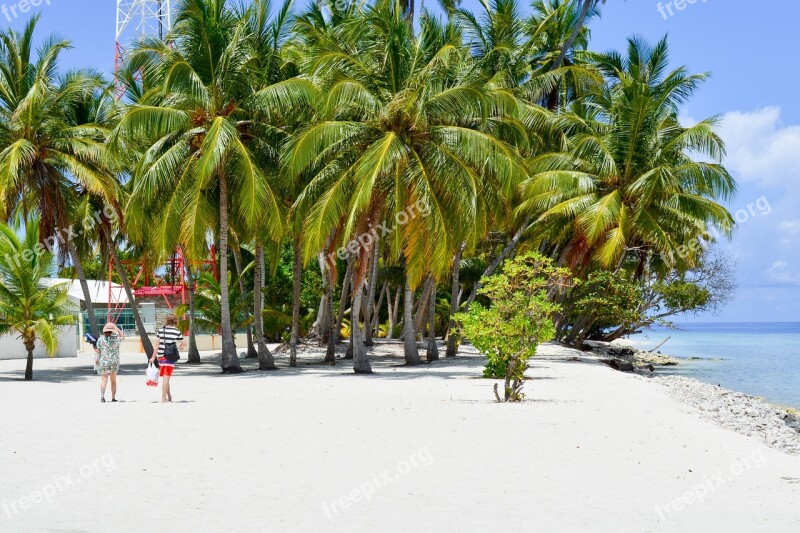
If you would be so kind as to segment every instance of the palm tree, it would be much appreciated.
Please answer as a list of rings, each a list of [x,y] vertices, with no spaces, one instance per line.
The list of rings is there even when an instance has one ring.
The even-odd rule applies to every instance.
[[[231,234],[234,238],[234,242],[231,248],[234,261],[235,273],[240,293],[245,295],[246,291],[246,282],[244,274],[247,267],[243,264],[242,249],[242,243],[239,239],[239,234],[231,230]],[[258,355],[253,341],[252,328],[246,327],[246,341],[247,347],[246,358],[257,359]]]
[[[580,12],[570,35],[564,43],[558,56],[551,66],[551,70],[555,70],[561,67],[570,52],[574,48],[575,43],[584,27],[585,22],[591,10],[601,4],[605,4],[606,0],[583,0]]]
[[[126,108],[112,139],[119,149],[127,142],[142,145],[142,156],[133,173],[136,184],[131,197],[131,203],[160,204],[163,215],[154,231],[161,235],[174,234],[184,243],[190,256],[197,257],[205,247],[207,231],[217,229],[219,243],[222,327],[222,370],[227,373],[242,371],[233,341],[228,284],[228,242],[231,217],[236,217],[237,226],[251,231],[258,227],[265,231],[265,237],[280,241],[285,233],[281,198],[273,189],[255,154],[266,146],[274,146],[275,127],[261,120],[286,91],[285,86],[260,88],[252,82],[260,78],[249,23],[227,8],[225,0],[186,0],[180,7],[173,32],[166,42],[151,40],[136,46],[129,59],[131,67],[139,66],[153,91]]]
[[[547,102],[552,112],[558,109],[558,99],[549,96],[558,93],[567,78],[579,85],[598,81],[599,76],[582,67],[547,68],[552,60],[554,41],[561,42],[556,37],[565,20],[569,21],[574,9],[573,0],[534,1],[534,14],[526,20],[522,13],[522,8],[517,0],[494,0],[482,3],[483,9],[478,16],[464,8],[455,13],[464,26],[473,56],[499,101],[514,108],[519,119],[513,122],[502,116],[502,120],[488,121],[491,131],[517,146],[526,157],[531,158],[561,147],[563,143],[563,135],[553,127],[553,114],[531,102]],[[480,195],[479,212],[483,213],[482,223],[470,228],[470,233],[466,234],[460,250],[455,248],[451,279],[457,284],[460,254],[481,252],[494,257],[487,264],[482,277],[490,277],[516,249],[530,228],[530,216],[513,217],[513,210],[519,200],[515,195],[499,194],[496,184],[484,180]],[[455,326],[452,316],[460,307],[459,295],[454,289],[451,295],[451,325]],[[464,305],[468,309],[483,284],[480,280],[474,284]],[[457,354],[457,338],[450,334],[448,345],[448,357]],[[475,245],[488,242],[491,246],[481,245],[482,250],[472,250]],[[503,237],[499,249],[495,238],[499,234]]]
[[[130,249],[135,257],[143,257],[146,264],[156,264],[159,258],[153,256],[153,249],[141,244],[146,241],[141,235],[149,235],[148,226],[142,224],[142,232],[129,232],[125,220],[122,216],[108,210],[100,196],[80,191],[74,213],[76,220],[85,220],[76,242],[81,246],[80,252],[86,253],[93,248],[102,252],[104,261],[114,269],[124,290],[146,359],[152,355],[153,345],[144,325],[128,274],[128,270],[120,259],[118,250]],[[115,202],[117,205],[125,203],[128,193],[125,187],[117,187]],[[121,161],[116,160],[106,166],[111,173],[121,167]],[[127,209],[126,216],[136,211]],[[149,221],[157,216],[151,212]]]
[[[67,284],[45,285],[42,280],[52,275],[52,255],[41,249],[36,253],[40,237],[38,220],[32,219],[27,222],[25,239],[20,241],[15,231],[5,224],[0,224],[0,255],[7,259],[0,262],[0,335],[17,332],[27,351],[27,360],[24,380],[33,380],[33,353],[37,341],[41,342],[50,356],[54,355],[58,347],[58,333],[61,328],[74,323],[76,308],[69,300]]]
[[[255,70],[260,73],[259,86],[267,88],[267,92],[274,95],[282,105],[258,110],[258,117],[273,128],[272,143],[258,151],[259,164],[275,188],[282,191],[284,197],[293,201],[305,185],[301,179],[286,183],[280,179],[279,151],[289,134],[308,118],[306,111],[308,106],[298,106],[296,98],[286,98],[284,91],[291,90],[298,68],[295,62],[296,51],[288,38],[296,19],[291,11],[292,0],[285,0],[274,16],[270,16],[271,7],[269,0],[256,0],[245,16],[249,23],[258,66]],[[297,364],[297,353],[300,336],[300,297],[302,285],[302,245],[299,232],[302,227],[290,212],[287,227],[290,231],[293,253],[292,286],[292,303],[289,365],[294,368]]]
[[[269,106],[256,106],[254,118],[261,123],[263,135],[253,152],[254,158],[273,188],[285,198],[293,198],[297,193],[291,189],[302,187],[302,183],[287,184],[281,180],[278,155],[281,145],[302,114],[302,109],[298,109],[293,98],[286,98],[283,92],[292,89],[292,79],[297,73],[290,38],[295,20],[292,10],[293,0],[285,0],[274,13],[270,0],[255,0],[251,5],[239,11],[237,15],[247,26],[253,53],[251,71],[254,76],[252,82],[256,90],[266,89],[262,95],[271,94],[274,98]],[[264,277],[263,264],[265,237],[271,234],[268,227],[255,227],[251,236],[255,244],[256,285]],[[263,323],[257,318],[255,325],[259,356],[259,369],[272,370],[276,369],[273,358],[263,338]],[[299,334],[299,296],[292,300],[297,310],[293,310],[292,337],[290,362],[295,360],[297,341]],[[257,317],[262,317],[265,311],[261,285],[254,292],[254,312]],[[295,272],[293,284],[297,293],[301,279],[299,274]]]
[[[39,215],[42,243],[53,249],[53,242],[59,243],[57,250],[62,259],[69,257],[80,280],[91,328],[97,334],[97,327],[87,281],[81,263],[81,255],[72,239],[72,223],[70,205],[74,203],[76,194],[93,194],[119,216],[120,212],[117,196],[118,185],[112,173],[108,171],[108,155],[104,144],[111,112],[110,100],[104,96],[107,85],[99,74],[89,71],[77,71],[58,76],[58,66],[61,53],[69,47],[69,42],[48,38],[33,58],[33,39],[39,16],[32,18],[21,33],[9,30],[0,33],[0,217],[8,221],[17,212],[26,217],[33,213]]]
[[[454,257],[451,278],[451,294],[447,335],[446,358],[455,357],[457,354],[459,341],[456,329],[457,325],[455,318],[456,313],[459,311],[460,305],[461,288],[460,281],[460,273],[462,256],[466,243],[458,247]]]
[[[195,304],[201,311],[194,319],[196,326],[209,331],[219,332],[222,328],[222,281],[217,281],[211,273],[203,272],[197,278],[198,288],[195,293]],[[249,326],[252,320],[249,315],[249,311],[251,294],[233,291],[229,298],[231,305],[231,322],[233,329],[243,329]],[[176,315],[185,315],[188,309],[188,304],[182,304],[176,307]],[[229,285],[236,280],[229,280]],[[189,325],[184,323],[183,327]]]
[[[185,261],[184,265],[185,275],[187,281],[188,317],[189,345],[187,353],[187,363],[200,363],[201,359],[196,340],[196,328],[195,324],[196,308],[195,296],[196,288],[196,277],[190,261],[186,257],[185,253],[183,253]]]
[[[254,305],[253,314],[255,321],[255,326],[256,340],[258,352],[259,370],[277,370],[273,356],[269,350],[265,341],[264,324],[264,314],[265,310],[264,305],[263,289],[265,282],[265,258],[264,245],[257,243],[255,249],[254,290]]]
[[[396,4],[382,0],[342,23],[341,27],[317,40],[309,70],[323,88],[316,122],[299,131],[288,143],[284,159],[290,176],[308,172],[313,176],[297,203],[305,213],[304,249],[306,262],[325,247],[330,234],[338,235],[340,245],[363,234],[384,221],[394,221],[388,238],[387,257],[405,260],[409,292],[429,275],[441,276],[452,264],[453,230],[475,223],[477,197],[482,176],[490,175],[508,191],[526,172],[515,148],[482,129],[485,119],[495,108],[492,94],[486,90],[483,77],[472,68],[468,51],[461,45],[461,36],[454,24],[443,25],[423,14],[420,35],[415,37]],[[363,298],[363,282],[374,245],[359,246],[353,304],[354,370],[368,373],[369,365],[357,325]],[[406,355],[410,363],[418,362],[414,332],[406,332]],[[409,216],[410,211],[429,208],[430,216]]]
[[[628,257],[634,260],[636,279],[640,278],[648,261],[654,256],[669,257],[682,245],[716,225],[728,234],[733,225],[732,215],[716,201],[730,198],[736,190],[735,182],[719,162],[724,155],[724,144],[714,130],[716,119],[708,119],[690,127],[681,126],[678,119],[679,108],[695,91],[705,78],[705,74],[689,75],[684,67],[668,71],[668,46],[665,38],[652,47],[636,37],[629,40],[627,58],[615,53],[594,56],[598,66],[608,77],[607,85],[572,106],[560,119],[570,135],[571,153],[545,155],[531,165],[538,174],[528,180],[524,187],[526,198],[519,209],[539,216],[536,223],[542,233],[561,243],[560,252],[563,261],[580,270],[595,262],[604,268],[619,267]]]
[[[454,12],[454,17],[462,26],[473,56],[491,84],[498,87],[516,88],[529,76],[530,70],[527,58],[531,43],[526,33],[528,24],[519,0],[493,0],[482,2],[478,14],[466,8],[460,8]]]

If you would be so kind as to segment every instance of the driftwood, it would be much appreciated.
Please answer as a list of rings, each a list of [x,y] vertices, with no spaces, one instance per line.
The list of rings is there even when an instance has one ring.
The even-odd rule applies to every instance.
[[[654,348],[648,352],[652,353],[659,349],[662,346],[668,341],[671,339],[671,336],[669,336],[663,341]]]

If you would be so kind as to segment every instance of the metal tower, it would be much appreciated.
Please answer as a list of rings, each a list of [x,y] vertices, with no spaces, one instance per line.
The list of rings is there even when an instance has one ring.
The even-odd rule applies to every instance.
[[[158,37],[163,39],[172,28],[173,20],[172,0],[116,0],[116,28],[115,51],[115,75],[122,66],[125,50],[125,44],[149,36]],[[117,86],[117,94],[119,97],[124,89],[118,81]]]

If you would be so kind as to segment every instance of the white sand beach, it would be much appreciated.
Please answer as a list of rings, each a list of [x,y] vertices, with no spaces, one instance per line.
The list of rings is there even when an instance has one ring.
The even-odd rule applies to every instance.
[[[800,458],[768,447],[760,441],[716,426],[648,381],[595,364],[557,359],[563,351],[545,347],[546,357],[533,361],[524,404],[494,404],[490,381],[479,379],[483,359],[473,354],[414,368],[401,367],[399,345],[378,344],[372,353],[375,376],[355,376],[345,360],[333,367],[309,364],[318,359],[314,350],[304,353],[299,369],[287,369],[285,357],[278,358],[281,371],[222,376],[213,362],[177,369],[173,384],[174,404],[160,404],[158,391],[145,386],[143,355],[124,355],[117,403],[99,403],[98,378],[91,373],[88,355],[74,359],[35,360],[34,383],[21,382],[24,361],[0,361],[0,464],[0,531],[376,531],[717,532],[800,532]]]

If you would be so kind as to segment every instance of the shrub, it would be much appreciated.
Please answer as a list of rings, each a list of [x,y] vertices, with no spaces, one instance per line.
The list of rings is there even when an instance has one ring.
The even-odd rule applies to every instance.
[[[457,316],[462,332],[488,359],[484,372],[484,377],[505,380],[504,393],[502,400],[495,384],[494,391],[498,402],[521,401],[524,397],[522,390],[529,359],[535,355],[538,344],[553,338],[554,330],[552,316],[560,307],[549,300],[548,294],[551,289],[568,281],[570,272],[566,269],[553,267],[551,260],[533,252],[519,256],[506,264],[500,274],[486,278],[479,292],[491,302],[488,308],[475,303],[469,313],[461,313]]]

